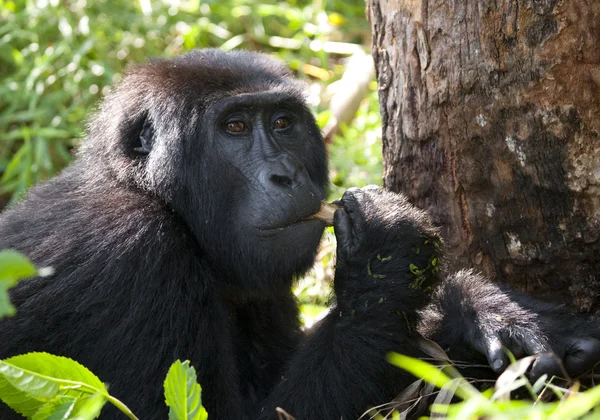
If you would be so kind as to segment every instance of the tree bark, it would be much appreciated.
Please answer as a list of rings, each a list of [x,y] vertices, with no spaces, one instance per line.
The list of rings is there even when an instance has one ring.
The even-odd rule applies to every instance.
[[[383,129],[384,187],[405,193],[417,205],[428,210],[442,229],[451,266],[477,268],[487,276],[538,297],[576,305],[580,310],[589,311],[600,308],[600,0],[367,0],[367,13],[373,31],[373,51],[379,85]]]

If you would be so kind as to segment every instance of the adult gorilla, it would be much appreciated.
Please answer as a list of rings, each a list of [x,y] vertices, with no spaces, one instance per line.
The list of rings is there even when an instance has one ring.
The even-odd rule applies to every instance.
[[[336,212],[335,226],[338,237],[338,266],[335,281],[337,307],[306,340],[299,329],[298,312],[291,290],[293,278],[310,268],[325,224],[310,218],[324,198],[327,181],[326,153],[320,133],[304,102],[302,88],[283,64],[256,53],[202,50],[168,60],[156,60],[131,72],[103,104],[74,163],[55,179],[31,190],[26,198],[0,217],[0,248],[16,248],[40,266],[53,266],[54,276],[24,281],[11,293],[18,315],[0,323],[0,358],[37,350],[72,357],[93,370],[142,419],[166,419],[161,382],[174,359],[191,359],[203,388],[203,399],[211,419],[272,418],[278,405],[300,419],[357,417],[366,407],[388,401],[414,379],[385,362],[386,353],[393,350],[418,356],[416,325],[445,346],[474,348],[487,355],[498,371],[504,366],[500,343],[527,354],[554,350],[575,374],[592,365],[598,359],[598,342],[585,336],[581,320],[562,316],[557,322],[552,308],[514,297],[466,273],[451,278],[436,290],[434,302],[418,316],[438,278],[438,238],[426,215],[407,204],[403,197],[375,189],[350,190],[341,201],[344,209]],[[106,408],[102,418],[118,418],[116,411]],[[557,367],[550,362],[538,364],[551,371]],[[1,419],[14,417],[4,408]],[[569,336],[555,326],[568,327]]]

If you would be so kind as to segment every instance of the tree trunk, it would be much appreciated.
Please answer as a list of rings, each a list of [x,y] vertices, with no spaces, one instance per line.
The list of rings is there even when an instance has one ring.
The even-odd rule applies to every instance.
[[[455,267],[474,267],[490,277],[538,297],[573,304],[586,312],[600,307],[600,0],[368,0],[367,13],[373,32],[373,51],[379,84],[383,129],[384,187],[405,193],[415,204],[428,210],[442,228],[450,263]]]

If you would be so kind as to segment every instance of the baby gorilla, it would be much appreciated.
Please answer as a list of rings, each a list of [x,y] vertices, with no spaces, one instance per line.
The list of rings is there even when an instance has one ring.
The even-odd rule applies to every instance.
[[[416,379],[388,363],[385,356],[393,351],[417,357],[426,356],[419,348],[418,310],[424,308],[434,287],[439,279],[440,239],[427,214],[409,204],[404,196],[387,192],[375,186],[362,189],[349,189],[338,203],[342,208],[335,212],[334,225],[337,242],[337,259],[334,286],[336,301],[327,317],[321,321],[294,356],[295,363],[291,364],[269,399],[270,403],[263,412],[271,414],[277,405],[299,419],[350,419],[359,417],[366,409],[389,401]]]
[[[337,204],[343,207],[334,214],[334,224],[337,241],[337,261],[334,287],[336,299],[335,306],[295,355],[303,363],[292,365],[284,376],[286,380],[276,387],[271,400],[299,418],[337,418],[355,418],[367,408],[389,401],[416,379],[385,362],[388,352],[395,351],[415,357],[430,357],[420,349],[421,336],[435,340],[446,349],[453,360],[481,366],[488,360],[492,368],[463,368],[468,377],[486,379],[495,377],[508,366],[507,349],[517,356],[540,355],[530,372],[534,379],[545,373],[558,376],[578,375],[591,368],[600,360],[600,331],[596,323],[550,304],[539,302],[493,284],[481,276],[470,271],[463,271],[447,276],[441,263],[441,241],[427,214],[409,204],[404,196],[385,191],[378,187],[348,190]],[[329,349],[327,354],[315,359],[316,347]],[[297,396],[309,394],[318,400],[301,401]],[[325,382],[336,384],[334,388],[324,387]]]

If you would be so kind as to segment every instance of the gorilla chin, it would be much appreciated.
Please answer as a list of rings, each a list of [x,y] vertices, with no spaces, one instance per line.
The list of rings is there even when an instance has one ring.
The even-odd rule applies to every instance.
[[[305,274],[313,265],[318,246],[325,228],[325,223],[319,220],[313,219],[308,220],[302,220],[288,225],[284,227],[269,229],[259,229],[255,240],[250,239],[252,246],[261,248],[257,252],[265,259],[265,263],[268,263],[270,268],[282,267],[285,271],[279,272],[277,276],[281,276],[287,278],[290,276],[295,277]],[[290,264],[289,259],[281,256],[291,253],[295,255],[294,264]],[[253,260],[255,261],[260,258],[258,256]]]

